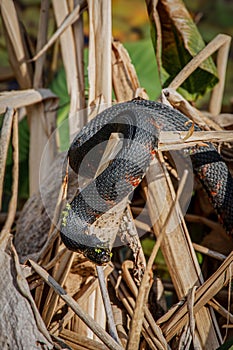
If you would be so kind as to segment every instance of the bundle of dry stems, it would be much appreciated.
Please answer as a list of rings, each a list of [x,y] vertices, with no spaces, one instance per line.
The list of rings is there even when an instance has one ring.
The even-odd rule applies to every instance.
[[[189,174],[185,173],[176,192],[169,175],[176,170],[169,171],[162,151],[184,148],[190,145],[211,141],[221,143],[232,141],[232,132],[224,130],[222,126],[226,121],[220,113],[230,39],[227,35],[219,35],[202,50],[176,77],[167,88],[162,91],[161,100],[180,110],[205,130],[186,134],[169,132],[161,134],[158,157],[151,165],[147,175],[147,182],[142,182],[139,199],[129,205],[126,200],[120,208],[119,220],[125,220],[130,228],[126,238],[133,252],[134,262],[127,260],[121,264],[116,262],[97,268],[80,254],[68,251],[61,242],[56,224],[64,194],[70,199],[77,187],[77,180],[74,174],[69,174],[68,189],[65,181],[61,183],[60,171],[66,155],[58,153],[58,136],[55,132],[58,98],[48,89],[43,88],[43,73],[47,50],[53,48],[54,56],[52,68],[60,45],[62,59],[65,69],[70,101],[69,126],[70,136],[98,113],[103,104],[111,105],[113,88],[116,102],[126,101],[138,96],[148,98],[145,91],[140,85],[129,55],[121,43],[112,41],[111,22],[111,2],[107,0],[70,1],[62,0],[51,2],[58,29],[47,42],[49,1],[41,0],[41,7],[36,52],[33,58],[28,50],[13,1],[2,0],[0,7],[9,58],[12,69],[11,73],[16,79],[20,87],[18,91],[8,91],[0,93],[0,112],[4,115],[0,146],[0,198],[2,197],[8,147],[11,141],[13,152],[13,170],[12,195],[4,222],[0,237],[1,280],[0,287],[0,310],[7,318],[1,316],[0,335],[1,348],[6,348],[7,343],[11,348],[66,349],[167,349],[171,348],[188,349],[191,343],[198,349],[217,349],[224,340],[216,315],[221,315],[225,320],[225,327],[230,328],[233,318],[230,312],[230,298],[227,309],[215,299],[216,294],[231,283],[233,252],[227,256],[193,243],[190,238],[186,222],[200,222],[217,232],[232,247],[231,238],[227,236],[220,225],[203,217],[189,214],[185,220],[181,217],[178,202]],[[201,112],[189,104],[176,90],[199,65],[216,51],[217,53],[217,66],[220,79],[211,96],[208,113]],[[18,123],[19,115],[27,115],[30,132],[29,172],[30,198],[20,213],[16,212],[19,171]],[[161,280],[152,276],[152,267],[159,248],[162,252],[172,281],[172,286],[179,301],[168,310],[164,304],[164,290]],[[86,108],[83,61],[84,41],[82,15],[88,8],[89,15],[88,113],[85,118],[79,118],[79,111]],[[195,250],[221,262],[218,269],[204,281]],[[157,239],[147,263],[137,233],[141,229],[154,234]],[[140,211],[143,200],[148,204],[147,214],[153,225],[132,218]],[[42,186],[51,204],[52,222],[44,209],[38,187]],[[156,208],[160,208],[166,192],[166,205],[156,222],[153,217]],[[165,230],[170,219],[177,221],[179,216],[179,224],[168,235]],[[155,316],[152,308],[154,303],[163,308],[163,314]],[[152,283],[157,291],[152,304],[148,298]],[[17,216],[15,243],[12,243],[12,230]],[[46,156],[40,168],[40,163],[44,148],[48,141]],[[114,140],[119,141],[116,135],[111,135]],[[107,218],[103,225],[108,228]],[[232,295],[229,287],[228,298]]]

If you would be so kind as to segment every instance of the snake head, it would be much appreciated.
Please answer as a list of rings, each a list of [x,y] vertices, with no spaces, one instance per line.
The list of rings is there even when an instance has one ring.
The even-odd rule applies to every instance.
[[[86,248],[85,251],[83,251],[84,256],[90,260],[91,261],[98,265],[104,265],[108,263],[111,259],[112,255],[111,251],[107,248],[99,247],[88,247],[90,248]]]

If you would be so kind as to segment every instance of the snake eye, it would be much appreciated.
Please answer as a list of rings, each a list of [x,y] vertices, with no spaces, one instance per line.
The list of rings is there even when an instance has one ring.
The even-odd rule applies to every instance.
[[[91,261],[98,265],[103,265],[107,263],[111,260],[112,254],[109,249],[97,247],[98,248],[90,248],[85,251],[84,255]]]

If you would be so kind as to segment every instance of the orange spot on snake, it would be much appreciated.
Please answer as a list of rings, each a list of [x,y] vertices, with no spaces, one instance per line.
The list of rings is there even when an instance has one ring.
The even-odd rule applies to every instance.
[[[136,187],[140,184],[141,180],[140,178],[132,176],[133,175],[128,176],[130,175],[126,175],[126,181],[132,185],[132,186]]]

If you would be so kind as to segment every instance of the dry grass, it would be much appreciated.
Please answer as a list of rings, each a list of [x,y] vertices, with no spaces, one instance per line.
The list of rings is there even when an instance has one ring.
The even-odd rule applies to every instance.
[[[60,166],[64,161],[64,155],[58,155],[57,135],[53,134],[56,124],[57,98],[51,91],[43,87],[43,69],[46,63],[46,55],[49,48],[57,52],[57,41],[59,40],[62,61],[65,69],[70,101],[69,126],[72,133],[80,129],[85,122],[85,117],[78,119],[78,111],[89,106],[88,121],[98,112],[100,102],[111,103],[113,89],[118,103],[139,96],[147,98],[145,90],[139,84],[136,72],[124,47],[119,42],[112,42],[111,23],[111,4],[110,0],[68,1],[64,0],[52,1],[52,10],[58,27],[51,39],[47,40],[49,1],[41,0],[40,22],[35,53],[31,53],[26,43],[13,1],[1,0],[1,13],[8,53],[14,75],[19,85],[20,90],[2,92],[0,98],[0,112],[4,114],[0,143],[0,197],[2,197],[7,151],[11,141],[13,149],[12,195],[7,216],[0,235],[0,258],[2,275],[0,279],[0,311],[4,304],[11,320],[4,319],[0,328],[0,343],[5,350],[8,340],[12,349],[18,343],[27,350],[35,343],[39,349],[65,349],[170,349],[188,349],[192,341],[197,349],[216,349],[222,342],[223,334],[218,315],[225,319],[226,328],[233,320],[233,316],[230,312],[231,289],[220,304],[215,298],[218,292],[226,293],[225,286],[230,285],[232,277],[232,253],[225,257],[221,249],[208,249],[192,243],[185,221],[180,211],[178,200],[186,180],[184,176],[176,193],[169,174],[176,176],[176,169],[170,169],[162,152],[209,141],[220,143],[233,141],[232,132],[222,130],[220,112],[230,38],[225,35],[219,35],[179,73],[167,89],[163,90],[161,96],[162,101],[179,109],[205,130],[200,132],[180,133],[170,132],[161,134],[159,158],[152,163],[147,175],[147,182],[143,181],[138,199],[130,206],[126,200],[118,209],[117,220],[121,220],[126,239],[133,252],[134,262],[126,260],[121,264],[116,261],[104,267],[102,272],[79,254],[68,251],[61,242],[58,229],[45,214],[39,193],[39,174],[41,170],[41,186],[47,189],[46,195],[50,198],[54,222],[59,216],[61,203],[64,196],[71,199],[77,186],[77,180],[74,175],[69,173],[69,185],[67,189],[67,176],[62,184],[59,177]],[[18,171],[18,110],[27,115],[30,132],[30,151],[29,162],[30,197],[19,219],[17,233],[19,241],[26,241],[30,250],[36,237],[28,238],[35,231],[45,238],[41,247],[30,254],[15,250],[12,240],[12,236],[17,207]],[[208,114],[194,108],[176,91],[185,79],[208,57],[218,51],[217,64],[220,80],[211,97]],[[171,277],[173,290],[178,302],[169,309],[164,308],[164,289],[160,279],[153,276],[152,267],[159,248],[162,252]],[[83,57],[84,44],[82,14],[89,8],[89,47],[88,78],[89,84],[88,99],[85,99]],[[194,249],[221,261],[221,265],[205,281]],[[137,233],[140,226],[153,233],[157,239],[147,265]],[[208,226],[224,240],[229,247],[233,247],[231,240],[218,223],[196,215],[188,215],[187,222],[201,222]],[[145,198],[148,204],[147,214],[153,225],[133,219],[133,214],[141,211]],[[154,221],[155,209],[161,207],[165,190],[167,194],[166,205],[158,220]],[[48,154],[40,170],[40,165],[43,149],[50,139]],[[179,224],[167,235],[166,230],[170,219]],[[107,299],[109,291],[113,311],[108,309],[102,298]],[[103,285],[108,279],[108,291],[100,291],[98,277]],[[157,290],[152,302],[149,296],[151,287]],[[152,310],[163,307],[163,315],[156,315]],[[30,334],[25,335],[24,328],[30,329]],[[106,218],[103,228],[108,227],[108,218]],[[49,187],[48,183],[52,176],[54,182]],[[54,71],[54,60],[49,68]],[[51,172],[51,163],[56,164]],[[116,138],[115,148],[120,140]],[[23,330],[15,333],[16,328]]]

